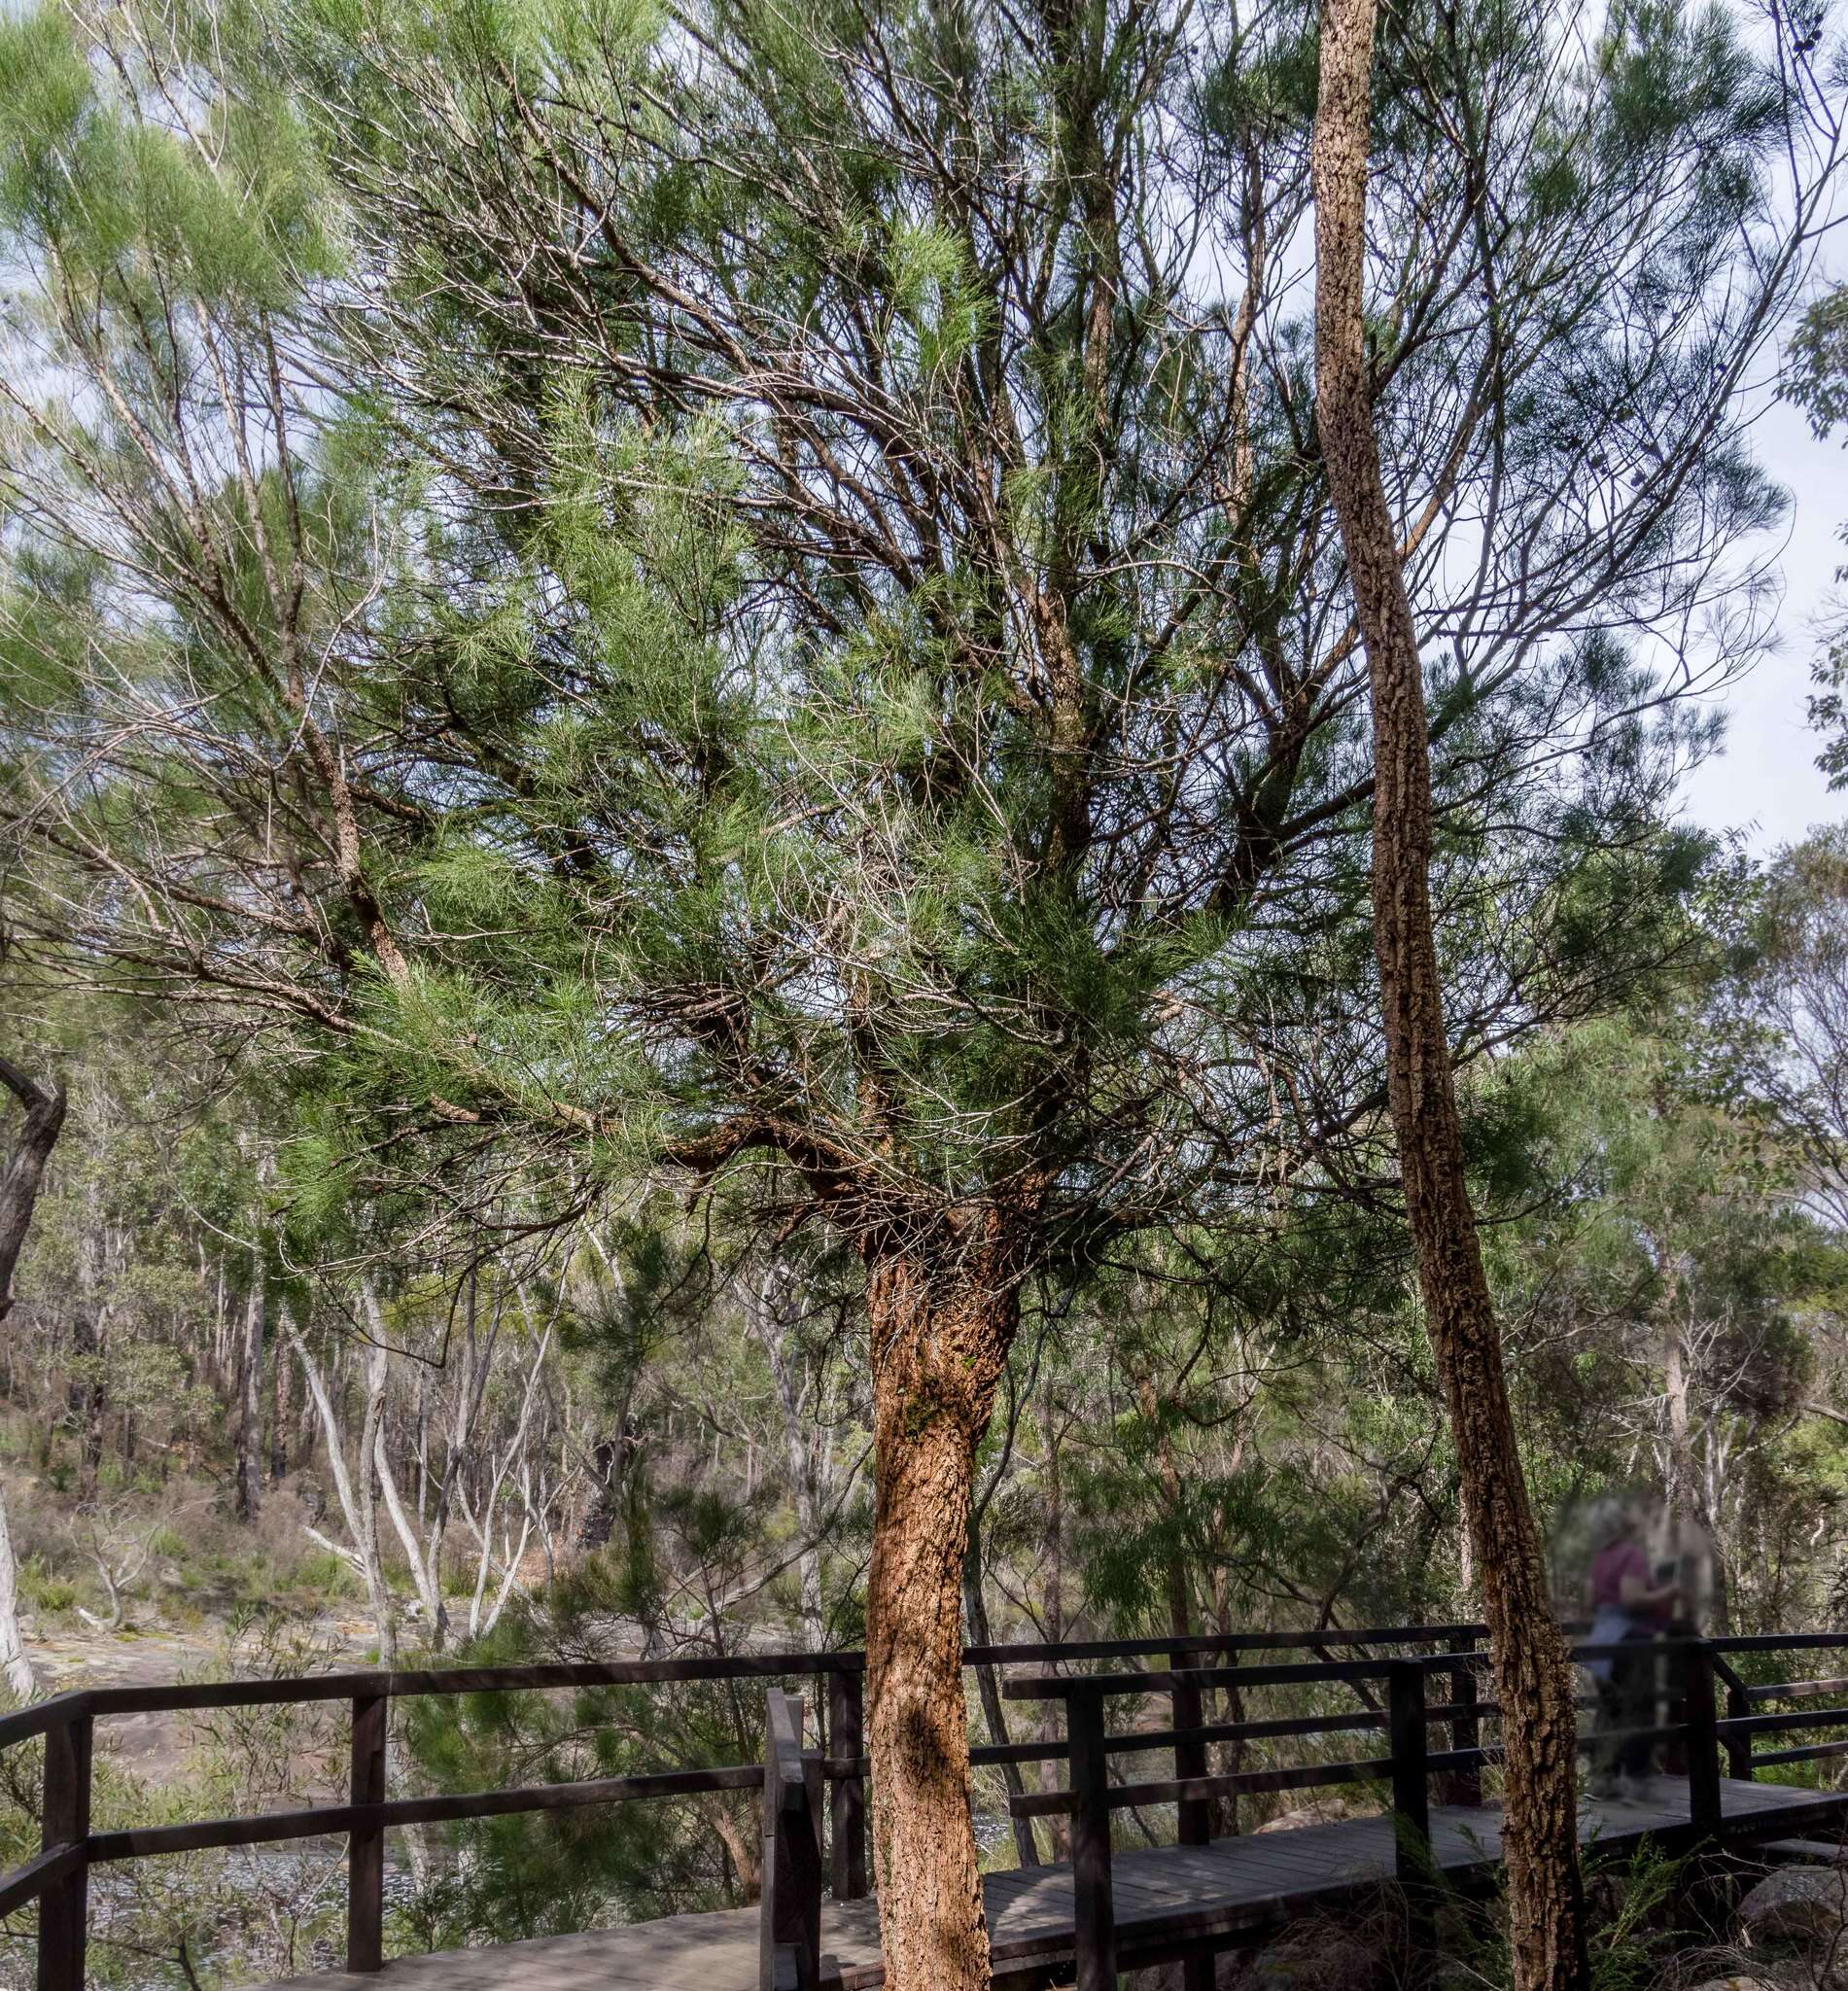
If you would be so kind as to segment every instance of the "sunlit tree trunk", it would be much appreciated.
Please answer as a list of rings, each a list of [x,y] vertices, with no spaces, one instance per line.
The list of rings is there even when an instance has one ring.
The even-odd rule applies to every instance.
[[[0,1493],[0,1668],[9,1691],[18,1699],[29,1699],[36,1691],[36,1680],[19,1623],[17,1604],[17,1569],[4,1495]]]
[[[962,1575],[968,1540],[976,1446],[987,1425],[1019,1310],[1018,1288],[998,1221],[978,1215],[964,1225],[937,1220],[921,1237],[870,1249],[867,1307],[873,1352],[876,1506],[867,1593],[868,1741],[874,1778],[875,1864],[888,1991],[985,1991],[990,1982],[989,1939],[970,1811],[968,1732],[961,1661]]]
[[[367,1347],[362,1427],[355,1454],[356,1473],[347,1469],[348,1449],[324,1375],[293,1323],[287,1323],[287,1337],[300,1366],[307,1395],[321,1421],[329,1469],[348,1537],[344,1545],[313,1528],[307,1530],[312,1539],[341,1557],[362,1579],[378,1644],[381,1666],[395,1668],[398,1657],[398,1614],[384,1575],[380,1547],[373,1461],[382,1415],[388,1372],[387,1349],[377,1343]]]
[[[1497,1328],[1467,1188],[1429,893],[1432,819],[1428,739],[1420,658],[1373,420],[1362,299],[1375,0],[1323,0],[1320,85],[1312,160],[1316,222],[1316,359],[1318,426],[1369,664],[1375,745],[1373,902],[1391,1108],[1435,1363],[1450,1419],[1503,1710],[1511,1935],[1517,1991],[1568,1991],[1587,1979],[1576,1832],[1576,1732],[1571,1677],[1550,1596],[1544,1554],[1519,1458]]]

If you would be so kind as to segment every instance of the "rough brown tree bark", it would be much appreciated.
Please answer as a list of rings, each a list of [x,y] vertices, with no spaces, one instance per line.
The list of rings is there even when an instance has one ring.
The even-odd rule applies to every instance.
[[[1318,427],[1369,663],[1375,748],[1373,898],[1391,1112],[1401,1151],[1404,1190],[1437,1371],[1450,1419],[1495,1666],[1506,1754],[1505,1846],[1516,1991],[1571,1991],[1587,1980],[1576,1832],[1576,1732],[1572,1684],[1516,1439],[1497,1327],[1467,1188],[1429,893],[1432,823],[1428,736],[1419,652],[1375,432],[1363,313],[1365,215],[1375,0],[1324,0],[1312,167],[1316,229],[1316,371]]]
[[[45,1083],[0,1056],[0,1081],[17,1100],[25,1114],[20,1135],[0,1169],[0,1322],[5,1319],[13,1305],[12,1278],[28,1231],[47,1162],[63,1127],[68,1101],[63,1087]]]
[[[972,1496],[975,1448],[988,1423],[1019,1310],[1018,1281],[1003,1220],[986,1211],[967,1218],[924,1219],[914,1236],[874,1241],[868,1252],[867,1309],[873,1357],[876,1505],[867,1591],[868,1742],[874,1781],[874,1855],[888,1991],[987,1991],[990,1981],[989,1940],[969,1805],[969,1748],[961,1662],[961,1589]]]
[[[13,1304],[12,1278],[28,1233],[45,1168],[66,1118],[67,1099],[63,1086],[44,1083],[4,1058],[0,1058],[0,1083],[15,1095],[25,1112],[20,1136],[0,1167],[0,1321],[6,1320]],[[19,1627],[17,1604],[17,1570],[4,1498],[0,1494],[0,1673],[13,1694],[23,1701],[35,1693],[36,1681]]]

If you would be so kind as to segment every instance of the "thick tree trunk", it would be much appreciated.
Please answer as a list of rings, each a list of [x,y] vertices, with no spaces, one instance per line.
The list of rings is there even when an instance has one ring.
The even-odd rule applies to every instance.
[[[868,1740],[874,1779],[875,1864],[888,1991],[988,1991],[989,1942],[970,1810],[968,1731],[961,1664],[962,1572],[968,1538],[975,1447],[986,1427],[1018,1313],[1018,1286],[999,1220],[986,1215],[965,1226],[936,1223],[926,1237],[870,1250],[867,1300],[875,1380],[876,1507],[867,1593]]]
[[[1576,1835],[1576,1735],[1571,1678],[1549,1592],[1544,1555],[1519,1458],[1494,1315],[1466,1182],[1429,895],[1432,826],[1428,738],[1418,648],[1375,433],[1363,314],[1364,227],[1375,0],[1323,0],[1320,85],[1312,161],[1316,215],[1318,426],[1369,662],[1376,753],[1373,876],[1376,949],[1381,990],[1390,1106],[1401,1151],[1404,1188],[1439,1380],[1449,1412],[1497,1677],[1506,1757],[1506,1853],[1517,1991],[1567,1991],[1587,1979]]]

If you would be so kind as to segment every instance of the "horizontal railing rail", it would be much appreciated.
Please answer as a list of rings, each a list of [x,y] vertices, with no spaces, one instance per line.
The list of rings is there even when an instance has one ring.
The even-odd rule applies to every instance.
[[[1833,1694],[1848,1694],[1848,1678],[1756,1684],[1738,1682],[1748,1699],[1756,1701]]]
[[[1817,1650],[1836,1650],[1848,1648],[1848,1632],[1804,1632],[1739,1635],[1735,1634],[1717,1635],[1706,1642],[1718,1653],[1764,1653]]]
[[[1724,1636],[1713,1639],[1715,1669],[1726,1685],[1726,1711],[1717,1726],[1734,1777],[1751,1781],[1757,1769],[1830,1760],[1848,1753],[1848,1743],[1840,1739],[1810,1741],[1768,1750],[1754,1748],[1755,1736],[1821,1731],[1848,1724],[1848,1676],[1754,1683],[1743,1678],[1725,1657],[1838,1651],[1848,1647],[1848,1633],[1804,1632]],[[1837,1704],[1819,1707],[1789,1704],[1827,1699]],[[1785,1703],[1782,1711],[1755,1712],[1769,1703]]]

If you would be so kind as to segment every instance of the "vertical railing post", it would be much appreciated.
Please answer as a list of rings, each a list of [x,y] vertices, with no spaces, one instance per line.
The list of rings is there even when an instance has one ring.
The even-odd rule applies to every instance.
[[[1399,1870],[1402,1878],[1412,1869],[1428,1872],[1429,1822],[1427,1741],[1423,1667],[1412,1660],[1387,1661],[1389,1749],[1393,1767],[1393,1807],[1399,1842]]]
[[[1722,1825],[1722,1783],[1719,1766],[1712,1652],[1704,1640],[1690,1642],[1683,1650],[1682,1679],[1691,1821],[1696,1839],[1717,1837]]]
[[[1747,1731],[1742,1733],[1729,1733],[1726,1740],[1729,1775],[1736,1780],[1754,1781],[1753,1749],[1751,1733]],[[1728,1720],[1744,1720],[1751,1712],[1750,1698],[1742,1682],[1734,1680],[1726,1686],[1726,1712]]]
[[[1170,1693],[1171,1721],[1176,1733],[1174,1748],[1175,1776],[1180,1779],[1203,1777],[1207,1770],[1205,1745],[1199,1731],[1203,1721],[1202,1689],[1191,1681],[1177,1681]],[[1187,1845],[1207,1845],[1211,1834],[1211,1802],[1203,1799],[1183,1799],[1178,1805],[1178,1842]],[[1199,1659],[1193,1648],[1175,1647],[1168,1656],[1171,1666],[1180,1671],[1198,1666]]]
[[[762,1825],[759,1975],[760,1991],[779,1991],[792,1977],[796,1991],[814,1991],[819,1980],[821,1861],[819,1805],[819,1764],[802,1753],[804,1707],[801,1700],[773,1688],[766,1695],[766,1731]]]
[[[1427,1723],[1423,1667],[1415,1661],[1401,1659],[1387,1662],[1389,1753],[1391,1760],[1396,1875],[1405,1898],[1408,1919],[1408,1981],[1415,1986],[1428,1983],[1434,1974],[1436,1946],[1429,1809]]]
[[[1678,1777],[1688,1774],[1687,1693],[1689,1674],[1687,1647],[1671,1643],[1665,1653],[1658,1654],[1653,1645],[1648,1648],[1645,1662],[1653,1692],[1645,1726],[1665,1728],[1675,1731],[1661,1741],[1663,1773]],[[1683,1641],[1694,1636],[1691,1625],[1676,1620],[1660,1635],[1668,1641]]]
[[[860,1899],[867,1894],[866,1863],[865,1788],[863,1776],[856,1770],[836,1772],[829,1798],[829,1840],[831,1892],[837,1902]],[[829,1672],[829,1753],[834,1759],[856,1760],[864,1756],[863,1675],[844,1668]]]
[[[1077,1684],[1065,1694],[1070,1786],[1073,1797],[1072,1848],[1074,1908],[1074,1959],[1076,1991],[1117,1991],[1108,1771],[1105,1750],[1104,1699],[1100,1690]]]
[[[1203,1722],[1203,1693],[1193,1681],[1177,1681],[1170,1693],[1171,1722],[1176,1732],[1174,1759],[1176,1778],[1205,1777],[1208,1767],[1206,1745],[1199,1731]],[[1213,1809],[1210,1799],[1182,1799],[1177,1805],[1177,1840],[1181,1845],[1203,1846],[1210,1844]],[[1189,1955],[1181,1961],[1182,1991],[1212,1991],[1216,1980],[1216,1962],[1212,1955]],[[1203,1664],[1203,1655],[1193,1648],[1177,1647],[1169,1652],[1169,1662],[1178,1672]]]
[[[78,1712],[46,1731],[41,1824],[43,1849],[84,1843],[89,1833],[93,1718],[87,1712]],[[39,1901],[38,1991],[85,1991],[88,1864],[84,1857],[72,1871],[47,1888]]]
[[[1474,1750],[1481,1746],[1481,1718],[1474,1712],[1479,1700],[1478,1671],[1474,1663],[1453,1666],[1448,1675],[1448,1698],[1459,1711],[1450,1720],[1450,1742],[1452,1750]],[[1449,1776],[1447,1786],[1449,1802],[1473,1807],[1480,1806],[1482,1799],[1481,1764],[1458,1766]],[[1448,1649],[1452,1655],[1475,1655],[1477,1642],[1474,1633],[1450,1639]]]
[[[378,1825],[360,1825],[349,1830],[348,1855],[347,1972],[361,1974],[381,1971],[385,1833]],[[356,1695],[353,1701],[350,1751],[349,1803],[381,1804],[386,1800],[389,1696],[384,1691]]]

